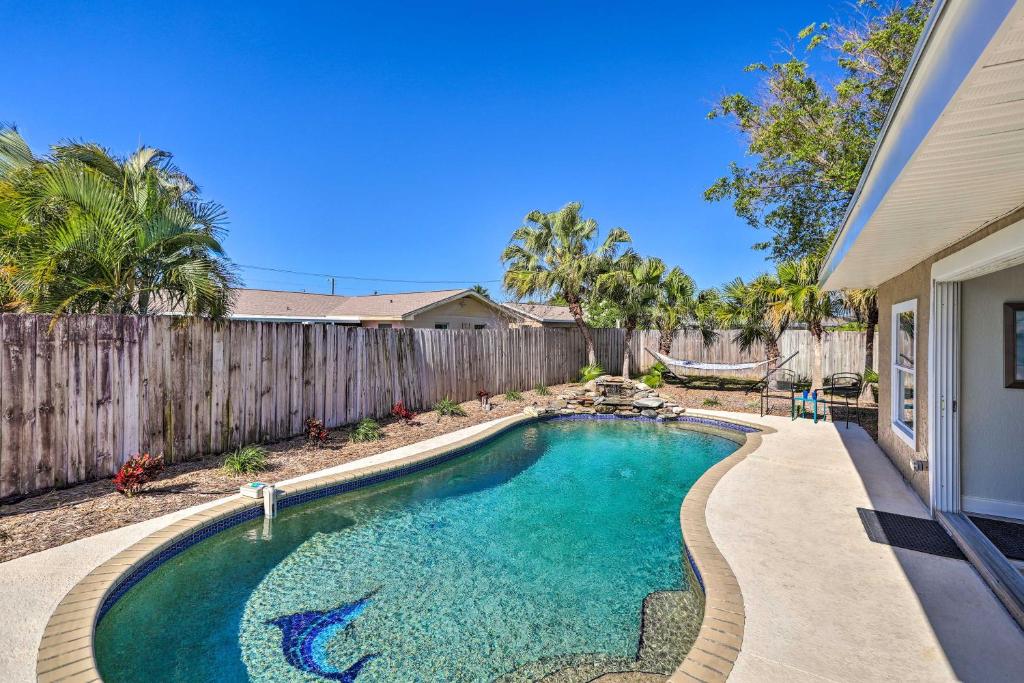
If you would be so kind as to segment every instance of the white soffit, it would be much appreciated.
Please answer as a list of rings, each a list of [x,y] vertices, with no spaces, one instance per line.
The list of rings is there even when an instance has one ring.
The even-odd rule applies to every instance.
[[[1024,204],[1024,1],[974,0],[947,0],[873,158],[823,270],[823,282],[828,289],[873,287],[901,273],[994,220]],[[943,108],[941,100],[943,83],[948,90],[958,68],[969,70]],[[983,48],[973,65],[962,63],[971,58],[971,41]],[[940,112],[929,128],[928,108]],[[917,126],[919,143],[913,148]],[[907,159],[900,167],[900,153]]]

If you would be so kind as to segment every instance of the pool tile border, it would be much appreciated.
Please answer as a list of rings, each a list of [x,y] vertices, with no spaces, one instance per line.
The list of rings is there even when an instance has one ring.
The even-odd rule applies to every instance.
[[[728,562],[718,549],[707,526],[706,515],[707,503],[714,488],[729,471],[744,460],[762,444],[762,434],[775,433],[772,428],[729,420],[733,424],[747,427],[745,443],[736,451],[706,471],[690,490],[684,500],[680,513],[680,519],[689,574],[701,588],[704,596],[704,613],[698,636],[684,660],[668,680],[671,683],[691,683],[695,681],[716,683],[728,680],[742,648],[745,625],[745,612],[742,591]],[[725,422],[712,418],[701,418],[713,422]]]
[[[199,542],[233,526],[263,516],[262,501],[237,496],[171,524],[147,536],[92,570],[66,594],[50,617],[41,639],[37,655],[37,679],[40,683],[101,681],[94,653],[95,627],[118,599],[160,565]],[[703,590],[706,604],[704,618],[698,640],[670,681],[725,680],[736,657],[724,666],[733,646],[737,656],[742,640],[742,598],[733,575],[711,540],[703,517],[709,491],[726,472],[760,444],[760,432],[772,430],[747,423],[693,415],[680,415],[677,422],[740,434],[746,438],[740,449],[707,471],[684,499],[681,516],[688,569]],[[297,482],[282,487],[279,509],[373,485],[438,465],[476,448],[516,426],[537,420],[614,419],[657,421],[653,418],[594,415],[559,415],[538,417],[522,414],[500,419],[485,429],[456,442],[424,450],[396,460]]]

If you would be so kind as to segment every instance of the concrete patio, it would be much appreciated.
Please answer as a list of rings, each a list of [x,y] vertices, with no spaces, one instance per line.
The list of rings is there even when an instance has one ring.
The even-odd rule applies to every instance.
[[[761,447],[727,473],[711,494],[707,508],[708,527],[740,584],[747,617],[742,647],[731,678],[738,681],[805,681],[924,680],[1017,681],[1024,666],[1024,635],[967,562],[876,545],[867,539],[855,508],[862,507],[925,517],[928,511],[862,429],[710,410],[690,412],[765,424],[778,431],[764,435]],[[10,618],[0,621],[0,680],[34,681],[37,644],[49,615],[66,592],[91,569],[149,533],[194,512],[194,508],[0,564],[0,597]],[[487,427],[489,423],[437,438],[447,441]],[[402,456],[412,446],[373,457],[381,461]]]
[[[1024,635],[968,562],[879,545],[868,540],[855,508],[862,507],[928,518],[928,510],[864,430],[781,417],[758,418],[736,413],[689,411],[765,424],[778,431],[764,435],[762,446],[724,476],[708,499],[707,520],[712,535],[739,581],[747,616],[743,645],[730,680],[739,681],[940,681],[1019,681],[1024,670]]]

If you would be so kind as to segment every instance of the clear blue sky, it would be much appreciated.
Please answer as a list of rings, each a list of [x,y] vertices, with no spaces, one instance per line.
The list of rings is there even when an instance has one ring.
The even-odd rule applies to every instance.
[[[238,264],[381,278],[478,282],[501,278],[500,252],[526,212],[580,200],[601,225],[627,227],[637,249],[683,267],[704,287],[761,271],[765,262],[749,245],[765,237],[736,218],[727,204],[707,205],[701,193],[743,149],[729,125],[704,119],[715,97],[753,83],[741,67],[762,58],[812,20],[833,18],[836,4],[817,1],[617,3],[582,2],[288,3],[23,3],[0,0],[4,26],[5,84],[0,98],[0,121],[15,122],[37,152],[63,137],[94,140],[125,154],[141,142],[169,150],[211,198],[225,205],[231,217],[228,253]],[[248,286],[325,291],[325,279],[243,269]],[[438,286],[338,280],[338,293],[442,288]]]

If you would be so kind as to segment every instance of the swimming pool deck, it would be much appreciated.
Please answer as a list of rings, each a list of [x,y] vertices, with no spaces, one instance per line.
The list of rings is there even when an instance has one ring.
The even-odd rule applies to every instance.
[[[761,446],[721,478],[708,499],[706,520],[713,539],[738,580],[745,610],[744,640],[729,681],[1020,681],[1024,670],[1024,634],[968,563],[869,542],[856,511],[857,506],[928,518],[928,510],[866,433],[859,428],[778,417],[762,417],[715,411],[687,411],[763,424],[777,431],[763,435]]]
[[[778,431],[762,435],[762,445],[726,473],[712,490],[706,508],[707,528],[740,584],[745,612],[743,642],[730,679],[735,681],[1018,680],[1024,667],[1024,635],[968,563],[874,544],[866,538],[855,508],[862,507],[927,517],[927,510],[864,431],[856,428],[714,411],[689,411],[698,414],[763,424]],[[0,622],[0,681],[35,681],[39,639],[51,614],[68,590],[97,566],[149,534],[221,501],[213,502],[0,564],[0,598],[7,614]],[[437,448],[480,433],[503,419],[419,443],[418,448]],[[418,447],[413,445],[340,467],[355,468],[406,457]],[[672,680],[691,680],[680,674]]]

